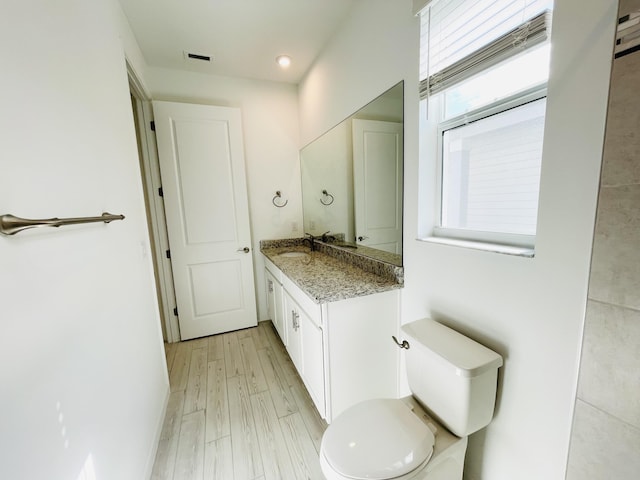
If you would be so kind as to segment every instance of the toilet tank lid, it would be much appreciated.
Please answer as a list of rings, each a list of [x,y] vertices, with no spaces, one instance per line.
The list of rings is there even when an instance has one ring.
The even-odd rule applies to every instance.
[[[454,330],[429,318],[425,318],[406,324],[401,327],[402,332],[438,355],[455,368],[457,375],[465,377],[475,377],[491,369],[496,369],[503,365],[503,359],[499,354]]]

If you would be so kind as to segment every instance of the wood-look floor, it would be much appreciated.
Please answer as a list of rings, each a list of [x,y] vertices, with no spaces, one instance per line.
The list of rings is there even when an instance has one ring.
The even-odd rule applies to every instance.
[[[270,322],[260,322],[258,327],[174,344],[165,344],[171,391],[152,476],[152,480],[255,480],[324,479],[318,459],[321,438],[326,426],[314,406],[283,345]]]

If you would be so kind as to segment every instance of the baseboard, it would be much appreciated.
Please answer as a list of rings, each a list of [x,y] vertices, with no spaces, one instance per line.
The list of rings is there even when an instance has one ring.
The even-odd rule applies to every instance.
[[[167,383],[164,396],[163,407],[160,415],[156,424],[154,439],[147,460],[144,479],[145,478],[150,480],[153,472],[153,468],[162,431],[168,405],[170,394],[170,388]]]

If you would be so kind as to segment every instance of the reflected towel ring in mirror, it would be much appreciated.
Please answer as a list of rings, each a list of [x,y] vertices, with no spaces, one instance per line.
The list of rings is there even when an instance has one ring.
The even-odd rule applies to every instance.
[[[281,199],[281,191],[276,191],[276,195],[273,197],[272,201],[273,205],[277,207],[277,208],[281,208],[287,205],[288,203],[288,199],[283,202],[285,203],[277,203],[276,199]]]
[[[323,196],[324,197],[320,199],[320,201],[322,204],[327,206],[332,204],[334,201],[334,196],[328,193],[326,189],[324,190],[322,190]],[[329,196],[329,200],[328,201],[324,201],[324,199],[328,198]]]

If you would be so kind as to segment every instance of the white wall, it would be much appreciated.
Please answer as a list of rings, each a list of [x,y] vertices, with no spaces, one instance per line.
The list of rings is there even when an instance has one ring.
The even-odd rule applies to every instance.
[[[316,61],[299,86],[301,146],[307,144],[370,102],[403,79],[417,78],[418,69],[413,60],[418,57],[418,21],[407,13],[407,0],[388,2],[376,0],[371,2],[361,2]],[[418,88],[410,82],[409,89]],[[405,97],[412,92],[405,91]],[[384,20],[384,15],[389,15],[388,19]]]
[[[146,82],[146,75],[147,65],[142,52],[137,42],[136,38],[126,17],[123,10],[118,6],[116,13],[116,19],[120,40],[123,46],[129,67],[132,71],[144,92],[145,96],[150,96]]]
[[[263,258],[259,251],[259,240],[296,237],[302,236],[302,209],[299,158],[299,137],[296,86],[288,84],[226,77],[152,67],[148,67],[146,79],[154,100],[161,100],[235,107],[240,108],[242,116],[248,193],[253,245],[253,253],[259,320],[267,319]],[[287,207],[277,208],[271,203],[277,189],[282,192],[281,202],[288,200]]]
[[[419,199],[432,205],[435,165],[427,159],[418,169],[418,21],[411,16],[411,1],[362,0],[300,86],[300,111],[302,144],[315,137],[404,77],[405,81],[405,180],[404,247],[405,285],[402,294],[402,323],[430,315],[481,341],[502,354],[506,360],[500,374],[499,402],[494,420],[487,429],[471,437],[467,455],[466,478],[494,480],[564,479],[585,307],[589,266],[616,12],[616,0],[557,0],[554,14],[552,74],[549,82],[545,147],[542,174],[536,256],[530,259],[418,242]],[[419,174],[427,192],[418,191]]]
[[[25,232],[13,237],[0,237],[0,317],[3,330],[0,340],[0,477],[10,479],[76,480],[82,478],[140,480],[149,476],[168,392],[168,381],[163,352],[123,48],[118,35],[118,4],[109,0],[87,2],[78,0],[42,1],[4,1],[0,23],[0,56],[2,60],[0,134],[0,212],[32,218],[94,216],[106,211],[125,214],[125,221]]]

